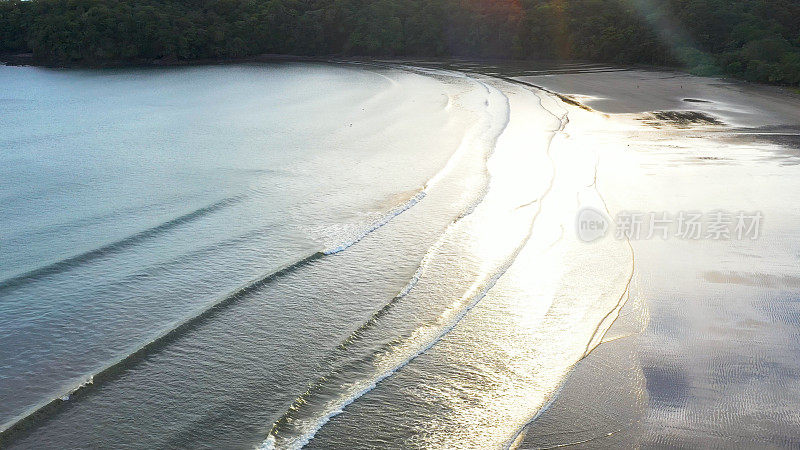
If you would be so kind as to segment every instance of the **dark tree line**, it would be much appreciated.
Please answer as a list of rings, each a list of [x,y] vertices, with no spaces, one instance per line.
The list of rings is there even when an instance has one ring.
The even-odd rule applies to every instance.
[[[526,59],[581,59],[606,62],[678,65],[700,74],[729,74],[758,81],[792,84],[800,83],[800,2],[796,0],[28,0],[0,0],[0,53],[33,53],[37,61],[53,64],[93,64],[164,59],[171,60],[238,57],[262,54],[462,57]]]

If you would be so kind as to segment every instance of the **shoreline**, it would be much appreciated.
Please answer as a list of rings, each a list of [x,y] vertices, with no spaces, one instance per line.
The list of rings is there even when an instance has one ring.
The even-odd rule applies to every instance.
[[[245,63],[298,62],[385,62],[399,64],[419,62],[423,64],[454,64],[495,65],[506,68],[514,66],[523,67],[537,66],[554,68],[572,65],[589,67],[593,65],[609,67],[621,70],[645,70],[663,72],[677,72],[690,76],[705,78],[711,78],[757,86],[783,87],[800,96],[800,87],[786,84],[754,82],[722,74],[706,77],[696,76],[680,66],[668,66],[632,63],[621,64],[612,62],[574,59],[554,60],[501,59],[462,57],[425,57],[405,56],[399,57],[324,55],[262,54],[231,58],[212,58],[180,59],[168,58],[158,59],[118,60],[93,63],[82,62],[66,63],[54,63],[36,59],[32,53],[0,53],[0,65],[60,69],[111,69],[157,67],[186,67],[216,65],[228,65]]]

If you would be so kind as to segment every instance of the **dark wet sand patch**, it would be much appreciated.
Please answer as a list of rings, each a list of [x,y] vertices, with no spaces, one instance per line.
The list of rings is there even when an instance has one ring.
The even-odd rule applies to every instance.
[[[556,94],[558,97],[560,99],[566,103],[571,105],[576,106],[587,111],[594,111],[592,108],[578,101],[572,97],[567,95],[561,94]]]
[[[655,402],[659,405],[676,407],[683,406],[687,401],[691,394],[691,387],[687,375],[683,373],[680,368],[669,364],[666,360],[663,365],[646,366],[642,367],[646,382],[646,388],[651,402]]]
[[[671,126],[682,128],[689,128],[695,126],[724,125],[722,121],[711,115],[700,111],[654,111],[643,115],[640,119],[646,124],[654,127]]]

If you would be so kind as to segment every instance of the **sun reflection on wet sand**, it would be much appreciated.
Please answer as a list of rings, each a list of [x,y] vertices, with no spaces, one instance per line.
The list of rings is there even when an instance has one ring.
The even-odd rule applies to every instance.
[[[549,400],[573,365],[600,342],[622,304],[627,300],[627,290],[632,274],[633,253],[628,243],[607,237],[588,244],[577,236],[574,223],[579,210],[589,206],[605,212],[607,207],[596,186],[597,151],[572,139],[571,113],[557,98],[541,91],[493,79],[480,79],[502,91],[509,101],[510,119],[488,164],[492,178],[487,196],[473,215],[467,216],[452,237],[467,266],[477,261],[484,271],[500,275],[488,285],[480,279],[457,300],[445,308],[430,327],[417,328],[406,343],[414,345],[451,318],[463,315],[439,341],[348,407],[346,413],[333,418],[310,443],[311,447],[345,445],[355,424],[369,422],[371,442],[402,442],[409,447],[442,448],[489,448],[507,446]],[[443,259],[439,265],[431,265],[426,275],[431,283],[453,274],[454,261]],[[500,272],[487,271],[515,245],[519,245]],[[475,292],[488,288],[474,304]],[[557,118],[550,130],[540,128]],[[427,288],[410,294],[426,295]]]
[[[635,240],[636,272],[629,305],[606,338],[610,345],[592,355],[572,374],[554,406],[528,428],[529,435],[519,442],[520,447],[641,445],[646,446],[693,446],[701,435],[706,442],[724,446],[734,440],[741,445],[795,446],[800,423],[787,399],[798,397],[796,347],[799,334],[794,303],[798,273],[800,213],[793,207],[800,199],[800,170],[791,162],[799,152],[791,141],[753,137],[768,122],[781,133],[789,133],[794,116],[776,114],[789,107],[789,98],[776,103],[773,111],[768,97],[737,88],[726,91],[725,83],[702,89],[713,80],[687,77],[677,81],[647,81],[652,85],[663,84],[663,96],[656,85],[636,93],[644,100],[625,103],[623,77],[607,89],[610,108],[647,107],[643,97],[653,92],[652,109],[662,108],[681,83],[706,92],[708,101],[698,106],[722,118],[723,123],[653,124],[641,120],[643,113],[609,114],[606,120],[576,112],[570,117],[586,125],[571,138],[601,153],[597,184],[612,209],[640,211],[758,211],[765,219],[758,239],[681,239],[677,237]],[[599,97],[603,74],[587,83]],[[576,429],[568,423],[585,423]],[[568,78],[553,82],[570,83]]]

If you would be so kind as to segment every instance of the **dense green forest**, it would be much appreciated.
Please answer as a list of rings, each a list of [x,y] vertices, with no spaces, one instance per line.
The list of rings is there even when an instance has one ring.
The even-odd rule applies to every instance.
[[[260,54],[463,57],[510,59],[568,59],[680,66],[699,74],[728,74],[751,80],[798,85],[800,81],[800,1],[796,0],[27,0],[0,0],[0,54],[32,52],[36,61],[53,64],[86,64],[239,57]]]

